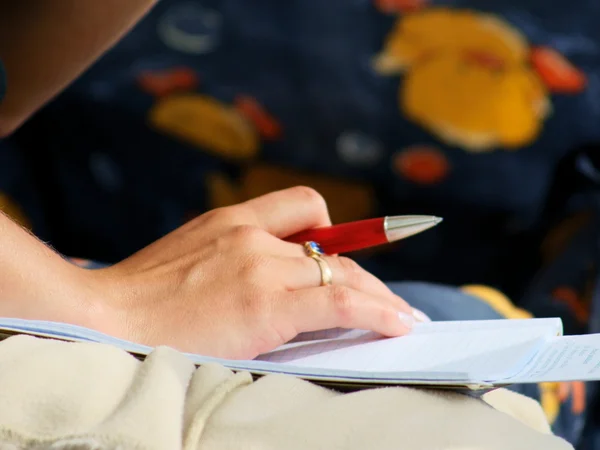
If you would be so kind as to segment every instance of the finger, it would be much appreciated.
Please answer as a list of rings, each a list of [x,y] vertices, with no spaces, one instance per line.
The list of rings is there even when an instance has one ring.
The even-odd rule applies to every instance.
[[[296,187],[267,194],[250,200],[242,204],[254,215],[256,224],[270,233],[282,239],[303,230],[332,225],[325,201],[322,196],[312,189],[305,187]]]
[[[331,268],[333,279],[331,284],[342,286],[387,300],[397,310],[412,314],[413,311],[409,304],[400,297],[392,292],[382,281],[361,267],[351,259],[343,257],[322,257]],[[320,266],[313,258],[306,256],[297,258],[282,258],[278,264],[285,276],[283,280],[287,288],[293,290],[317,287],[321,284]]]
[[[256,235],[260,239],[256,239],[254,243],[254,250],[263,253],[267,253],[272,256],[284,258],[309,258],[303,245],[284,241],[263,230],[263,232]]]
[[[332,286],[304,289],[288,292],[289,298],[280,303],[281,310],[286,321],[290,322],[298,333],[339,327],[351,329],[353,328],[373,331],[386,336],[400,336],[408,333],[411,329],[414,322],[412,316],[396,310],[391,304],[378,297],[343,286]]]

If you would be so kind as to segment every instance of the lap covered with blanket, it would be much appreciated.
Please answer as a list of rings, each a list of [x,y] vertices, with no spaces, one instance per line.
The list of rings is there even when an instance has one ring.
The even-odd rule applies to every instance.
[[[247,372],[233,373],[220,365],[208,364],[197,369],[185,356],[170,349],[159,347],[143,363],[115,347],[89,343],[70,343],[17,335],[0,344],[0,449],[59,449],[102,450],[131,449],[149,450],[318,449],[488,450],[572,450],[573,446],[552,434],[538,404],[523,396],[500,389],[478,399],[454,393],[403,388],[385,388],[341,394],[289,376],[268,375],[255,382]]]

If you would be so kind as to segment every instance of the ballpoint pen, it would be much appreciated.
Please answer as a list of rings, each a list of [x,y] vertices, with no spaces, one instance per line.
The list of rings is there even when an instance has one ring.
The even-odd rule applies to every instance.
[[[296,243],[303,243],[309,241],[317,243],[326,254],[341,254],[397,241],[424,231],[440,223],[442,218],[424,215],[406,215],[404,216],[392,216],[369,219],[303,231],[288,237],[286,241]]]

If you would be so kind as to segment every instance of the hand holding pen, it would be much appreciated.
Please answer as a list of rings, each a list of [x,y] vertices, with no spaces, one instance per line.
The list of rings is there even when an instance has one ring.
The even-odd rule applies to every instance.
[[[315,191],[305,188],[294,188],[267,194],[233,206],[213,210],[194,219],[120,262],[101,270],[84,270],[65,263],[66,280],[57,276],[57,286],[69,286],[71,290],[47,303],[18,303],[27,307],[22,314],[35,309],[39,320],[70,321],[111,335],[149,346],[168,345],[181,351],[231,359],[250,359],[293,339],[297,334],[331,328],[343,328],[369,330],[384,336],[397,337],[409,332],[420,316],[406,301],[394,293],[379,279],[345,256],[328,256],[312,243],[322,244],[331,253],[387,242],[413,233],[436,222],[404,218],[377,219],[332,227],[325,202]],[[366,242],[357,231],[368,226],[372,235]],[[80,310],[64,299],[85,299]],[[344,242],[328,240],[343,230]],[[288,241],[300,238],[300,245]],[[33,302],[45,296],[32,296]],[[350,247],[340,245],[354,242]]]

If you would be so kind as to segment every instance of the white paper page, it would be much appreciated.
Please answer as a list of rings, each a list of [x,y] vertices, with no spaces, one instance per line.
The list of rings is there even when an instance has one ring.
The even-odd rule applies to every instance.
[[[453,380],[466,378],[465,370],[475,373],[484,366],[487,374],[496,369],[501,370],[531,352],[533,340],[560,324],[554,320],[539,319],[527,322],[527,327],[519,326],[518,321],[495,321],[494,334],[503,332],[494,339],[490,335],[490,321],[446,322],[419,324],[410,336],[399,338],[408,342],[404,349],[399,351],[395,345],[389,347],[395,339],[378,340],[374,343],[383,347],[376,349],[369,347],[361,350],[360,355],[350,354],[345,358],[355,364],[330,364],[338,358],[330,359],[326,367],[311,368],[311,364],[298,364],[294,361],[278,363],[277,357],[264,360],[238,361],[187,354],[195,363],[216,362],[231,368],[255,371],[262,373],[287,371],[296,375],[321,378],[402,379],[416,379],[443,380],[447,374],[445,370],[451,370],[455,375]],[[151,348],[114,338],[95,331],[61,323],[0,318],[0,327],[4,327],[33,332],[39,331],[48,335],[112,344],[127,350],[144,354],[151,352]],[[368,356],[378,356],[375,361],[386,372],[376,373],[370,371],[377,366],[367,367]],[[344,335],[360,340],[365,338],[365,332],[358,330],[342,330]],[[506,328],[526,328],[525,332],[510,330],[511,339],[507,339]],[[427,335],[438,334],[435,344],[426,340]],[[426,368],[426,372],[415,373],[407,372],[418,367]],[[440,335],[448,333],[456,334],[451,341]],[[370,339],[380,339],[377,335],[370,333]],[[469,333],[456,332],[469,327]],[[521,348],[517,351],[512,348],[513,343]],[[417,343],[408,344],[409,338]],[[435,374],[427,373],[427,370],[434,370]]]
[[[562,322],[560,318],[537,318],[535,319],[503,319],[487,320],[465,321],[446,321],[422,323],[418,323],[412,333],[416,334],[450,332],[468,332],[482,329],[487,330],[491,328],[498,330],[502,329],[508,331],[522,328],[539,327],[548,327],[548,336],[559,334],[563,333]],[[369,331],[354,329],[333,328],[331,329],[301,333],[294,339],[277,350],[293,347],[300,342],[336,339],[360,339],[368,341],[383,337],[375,333]]]
[[[316,374],[321,369],[368,373],[429,372],[433,375],[436,371],[447,376],[449,372],[469,375],[474,378],[502,376],[520,370],[542,344],[548,335],[547,322],[537,322],[544,325],[524,327],[512,330],[476,327],[467,333],[457,332],[432,332],[433,326],[429,324],[418,324],[411,334],[399,338],[379,339],[365,342],[363,338],[353,339],[338,339],[290,344],[281,349],[259,357],[262,361],[285,363],[295,367],[312,368]]]
[[[530,383],[568,381],[585,381],[600,380],[600,334],[592,334],[588,335],[559,337],[548,340],[544,347],[532,361],[518,374],[508,379],[512,383],[526,382]]]

